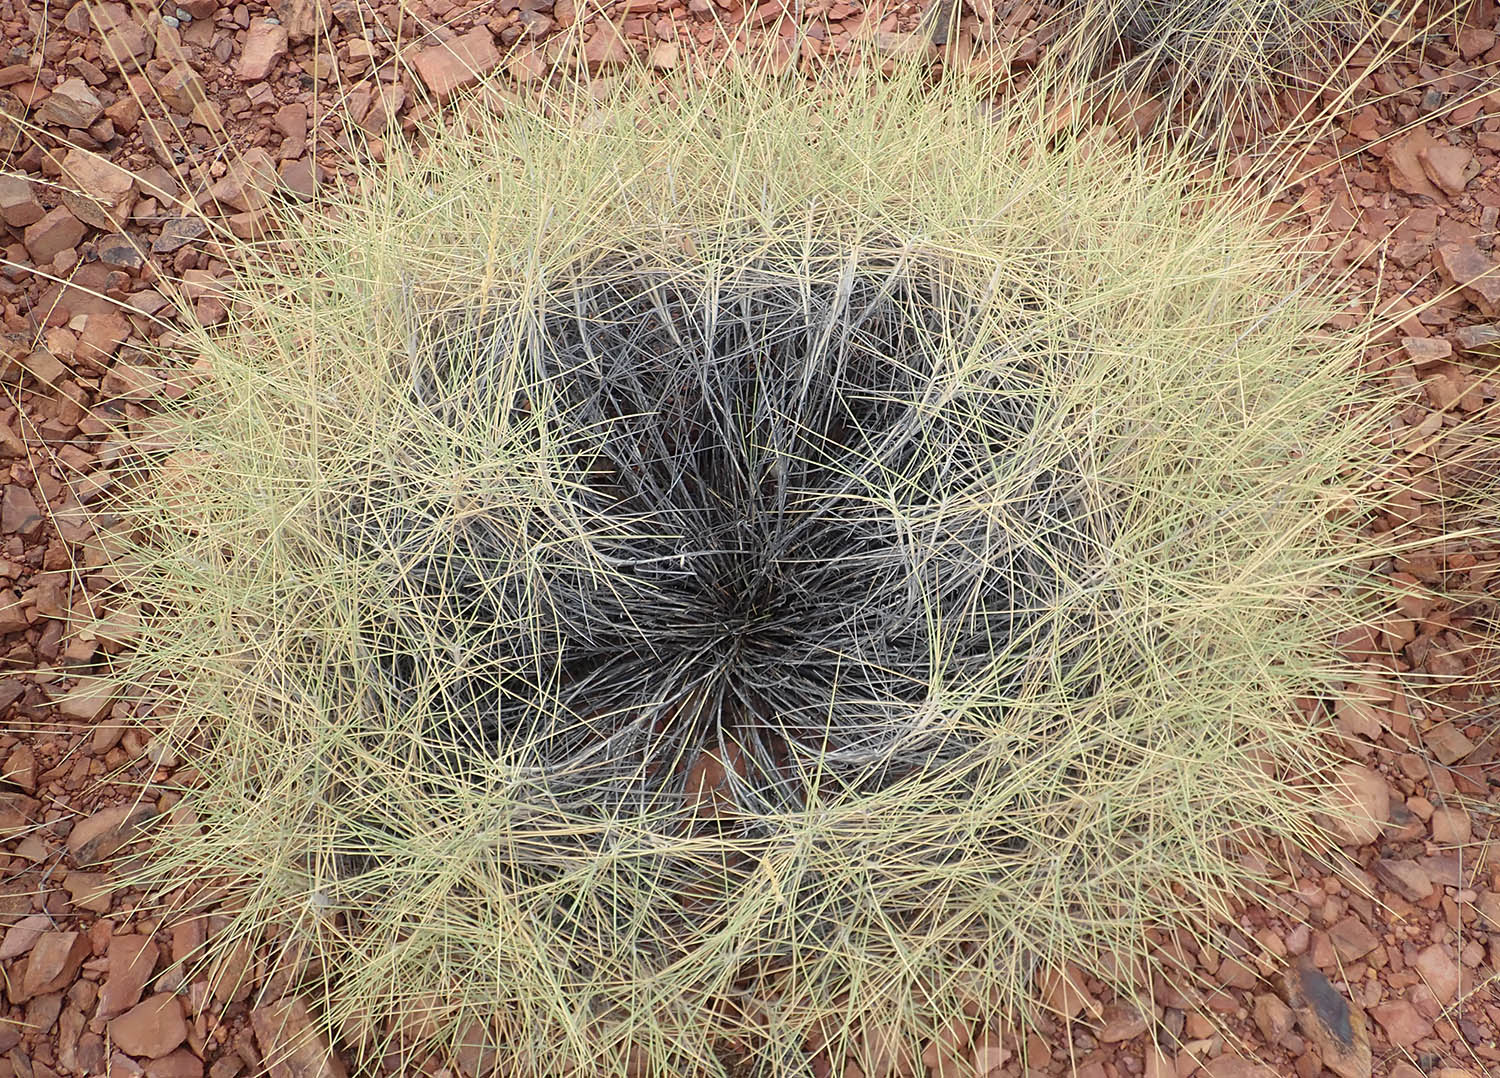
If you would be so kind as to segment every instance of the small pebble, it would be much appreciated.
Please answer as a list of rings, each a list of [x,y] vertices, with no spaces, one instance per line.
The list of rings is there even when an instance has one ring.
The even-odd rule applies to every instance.
[[[168,27],[175,29],[179,27],[179,20],[174,16],[168,15],[162,17],[162,24]]]

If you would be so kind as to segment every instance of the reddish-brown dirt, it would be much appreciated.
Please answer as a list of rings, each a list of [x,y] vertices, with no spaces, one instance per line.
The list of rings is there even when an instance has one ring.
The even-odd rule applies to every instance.
[[[0,676],[0,1078],[106,1074],[229,1078],[258,1072],[307,1016],[269,952],[235,957],[246,976],[212,987],[192,956],[222,923],[206,895],[170,895],[167,909],[117,885],[108,857],[194,778],[97,672],[104,657],[131,646],[133,612],[85,508],[107,486],[123,430],[148,418],[152,398],[181,392],[183,375],[144,358],[147,342],[170,345],[175,314],[163,281],[182,280],[204,324],[227,317],[214,286],[227,261],[190,204],[246,239],[274,230],[276,213],[375,164],[358,155],[403,135],[442,99],[492,71],[514,90],[579,67],[603,79],[634,58],[669,71],[695,54],[773,46],[789,65],[864,50],[873,55],[934,53],[927,0],[882,8],[851,0],[745,6],[738,0],[613,0],[584,20],[574,0],[425,1],[371,6],[363,0],[186,0],[161,7],[0,1],[0,223],[4,401],[0,401],[0,644],[7,672]],[[1055,1011],[1024,1038],[979,1016],[922,1054],[932,1075],[1076,1074],[1085,1078],[1363,1074],[1473,1078],[1500,1072],[1500,726],[1495,717],[1490,614],[1500,563],[1495,546],[1458,540],[1382,567],[1410,586],[1410,597],[1381,624],[1342,641],[1375,671],[1422,671],[1443,687],[1416,701],[1396,687],[1332,714],[1308,700],[1309,721],[1333,720],[1367,827],[1329,829],[1348,857],[1266,866],[1282,886],[1276,899],[1244,902],[1212,948],[1165,935],[1155,942],[1183,976],[1156,985],[1148,1016],[1076,971],[1044,987]],[[1493,0],[1475,0],[1464,21],[1445,20],[1380,64],[1357,55],[1333,83],[1355,89],[1336,125],[1312,144],[1280,203],[1326,235],[1350,296],[1345,326],[1375,307],[1388,318],[1367,357],[1375,378],[1408,401],[1389,437],[1404,461],[1390,480],[1389,517],[1374,526],[1437,534],[1484,460],[1468,459],[1458,425],[1496,404],[1500,355],[1500,15]],[[974,2],[960,7],[943,60],[1020,73],[1047,45],[1045,5]],[[274,1075],[342,1075],[339,1056],[308,1052],[270,1067]],[[1353,1034],[1371,1049],[1344,1053],[1314,1015],[1349,1007]],[[817,1058],[817,1074],[859,1073]]]

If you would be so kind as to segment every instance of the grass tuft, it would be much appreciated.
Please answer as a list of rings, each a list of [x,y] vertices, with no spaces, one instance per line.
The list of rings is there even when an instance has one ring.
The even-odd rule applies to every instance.
[[[1359,45],[1385,49],[1410,35],[1419,5],[1413,0],[1066,0],[1059,7],[1065,51],[1077,72],[1092,72],[1097,80],[1095,91],[1116,109],[1135,107],[1143,110],[1137,121],[1165,114],[1188,129],[1216,140],[1228,139],[1236,128],[1258,128],[1276,115],[1275,95],[1288,90],[1304,94],[1322,91]],[[1318,118],[1314,115],[1297,115],[1301,125]]]
[[[843,77],[813,91],[739,72],[665,95],[626,79],[606,102],[551,100],[432,127],[420,145],[391,144],[384,169],[289,225],[287,247],[243,248],[228,331],[190,335],[209,377],[140,448],[139,475],[110,505],[128,535],[143,635],[121,674],[171,706],[173,743],[202,777],[146,871],[149,883],[222,887],[236,913],[212,948],[264,944],[317,997],[325,1026],[357,1060],[451,1050],[471,1074],[725,1074],[731,1058],[790,1075],[818,1054],[878,1073],[965,1014],[1024,1015],[1048,975],[1074,962],[1133,992],[1149,987],[1148,930],[1211,919],[1253,874],[1244,844],[1316,842],[1317,785],[1332,755],[1298,701],[1339,699],[1361,675],[1333,647],[1337,633],[1375,621],[1388,597],[1367,567],[1383,553],[1356,533],[1377,502],[1381,411],[1355,371],[1360,339],[1317,335],[1330,309],[1254,204],[1201,190],[1192,159],[1051,134],[1039,93],[980,111],[966,86]]]

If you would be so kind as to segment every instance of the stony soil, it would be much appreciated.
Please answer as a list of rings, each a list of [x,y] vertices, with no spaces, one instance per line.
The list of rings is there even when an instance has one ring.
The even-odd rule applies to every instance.
[[[946,60],[1019,75],[1047,46],[1043,6],[976,1],[963,7],[866,7],[860,0],[746,7],[734,0],[613,0],[577,33],[575,0],[414,1],[402,7],[351,0],[186,0],[161,7],[0,1],[0,215],[3,399],[0,403],[0,652],[10,673],[0,675],[0,1078],[103,1074],[187,1078],[258,1073],[309,1019],[290,974],[269,949],[229,955],[229,976],[212,983],[194,954],[223,923],[208,895],[173,894],[165,907],[117,884],[109,861],[194,778],[97,674],[103,658],[130,645],[134,615],[85,508],[108,485],[125,437],[148,429],[152,400],[180,393],[193,372],[153,365],[141,348],[171,342],[176,317],[162,279],[182,279],[204,324],[227,317],[214,287],[227,262],[183,200],[248,238],[274,230],[275,214],[365,167],[344,125],[362,128],[375,154],[445,98],[495,69],[516,92],[560,69],[607,78],[631,57],[669,71],[694,53],[771,43],[789,65],[863,49],[874,55],[927,52],[936,27]],[[1392,686],[1330,716],[1323,702],[1307,701],[1309,721],[1331,721],[1347,750],[1356,825],[1330,828],[1330,856],[1270,868],[1285,886],[1278,900],[1245,903],[1212,948],[1162,936],[1159,950],[1183,973],[1142,1002],[1117,1000],[1075,970],[1044,987],[1055,1013],[1024,1039],[979,1015],[923,1053],[932,1075],[1214,1076],[1319,1075],[1472,1078],[1500,1072],[1500,764],[1489,609],[1452,594],[1495,592],[1500,551],[1457,542],[1385,567],[1410,586],[1410,598],[1382,624],[1342,641],[1375,671],[1422,671],[1453,686],[1419,702]],[[1375,305],[1390,323],[1369,351],[1370,370],[1409,402],[1389,438],[1415,455],[1392,481],[1388,526],[1437,530],[1465,468],[1447,431],[1500,396],[1500,50],[1495,0],[1476,0],[1465,23],[1444,22],[1378,67],[1360,55],[1339,77],[1355,90],[1351,108],[1308,153],[1281,201],[1327,235],[1335,268],[1350,269],[1348,323]],[[345,1074],[338,1054],[307,1045],[269,1070],[285,1076]],[[818,1073],[859,1074],[823,1058]]]

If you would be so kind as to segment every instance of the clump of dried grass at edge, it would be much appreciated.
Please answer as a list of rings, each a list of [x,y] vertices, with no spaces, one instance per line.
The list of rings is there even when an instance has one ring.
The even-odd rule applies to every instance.
[[[115,674],[170,711],[169,743],[197,772],[141,877],[163,891],[199,883],[225,895],[234,922],[210,943],[209,969],[239,941],[279,940],[331,1037],[362,1064],[452,1051],[485,1074],[800,1073],[814,1054],[898,1073],[957,1019],[1025,1018],[1047,977],[1071,961],[1133,995],[1150,993],[1153,929],[1207,930],[1260,875],[1247,851],[1320,847],[1334,752],[1299,700],[1337,701],[1365,676],[1333,644],[1339,632],[1374,621],[1395,598],[1375,569],[1403,540],[1360,537],[1387,492],[1378,432],[1390,409],[1356,372],[1363,337],[1319,333],[1333,302],[1309,282],[1315,259],[1273,236],[1257,199],[1202,184],[1190,157],[1054,131],[1039,88],[986,110],[963,82],[836,76],[814,90],[737,69],[665,93],[626,78],[606,101],[558,96],[430,126],[420,147],[393,141],[382,168],[285,223],[284,243],[241,246],[228,328],[178,337],[212,377],[178,408],[177,444],[107,506],[128,533],[143,635]]]
[[[1343,81],[1341,68],[1363,49],[1374,63],[1433,27],[1464,15],[1470,0],[1061,0],[1052,29],[1064,66],[1081,78],[1076,97],[1109,114],[1143,126],[1160,125],[1218,146],[1242,145],[1265,134],[1315,130],[1328,121]]]

